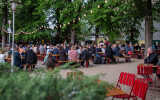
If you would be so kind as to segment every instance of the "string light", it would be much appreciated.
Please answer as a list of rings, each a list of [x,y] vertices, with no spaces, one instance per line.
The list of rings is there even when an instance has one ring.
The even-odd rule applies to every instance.
[[[105,3],[107,3],[107,0],[105,0]]]
[[[73,23],[75,23],[75,19],[73,19]]]
[[[91,12],[90,10],[91,14],[93,13],[92,9]]]
[[[84,17],[86,17],[86,14],[84,14]]]
[[[98,8],[100,8],[100,5],[98,5]]]
[[[21,32],[15,34],[15,35],[24,34],[31,34],[35,33],[39,30],[44,29],[51,29],[52,30],[50,27],[42,26],[37,29],[31,32],[25,32],[21,31]],[[6,33],[9,33],[4,29],[2,27],[2,31]]]
[[[80,20],[80,17],[77,19]]]

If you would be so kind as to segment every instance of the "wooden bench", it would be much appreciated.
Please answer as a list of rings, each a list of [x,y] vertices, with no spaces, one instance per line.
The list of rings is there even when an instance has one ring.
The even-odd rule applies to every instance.
[[[78,78],[80,80],[82,75],[84,75],[84,73],[80,71],[78,72],[67,72],[67,77],[71,77],[73,79]]]
[[[131,56],[123,55],[123,57],[115,56],[113,57],[117,60],[115,61],[119,63],[120,62],[119,59],[121,58],[125,59],[125,63],[126,62],[129,60],[131,60]]]

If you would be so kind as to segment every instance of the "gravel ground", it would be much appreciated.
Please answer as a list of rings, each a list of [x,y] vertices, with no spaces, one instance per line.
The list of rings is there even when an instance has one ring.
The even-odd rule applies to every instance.
[[[144,60],[133,60],[132,62],[128,63],[112,64],[103,64],[97,65],[91,64],[91,67],[87,68],[79,68],[79,70],[83,72],[86,75],[90,76],[102,74],[100,77],[100,79],[108,82],[115,85],[116,84],[120,73],[123,72],[137,73],[137,65],[144,62],[142,61]],[[160,89],[156,90],[158,89],[156,88],[157,89],[149,88],[147,93],[146,100],[160,100]],[[66,77],[66,73],[70,71],[71,70],[62,70],[61,73],[62,76]],[[107,98],[106,100],[112,100],[111,98]],[[119,99],[114,99],[117,100]]]

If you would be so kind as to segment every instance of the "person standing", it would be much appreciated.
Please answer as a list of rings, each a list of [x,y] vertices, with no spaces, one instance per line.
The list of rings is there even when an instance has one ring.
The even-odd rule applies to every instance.
[[[51,52],[48,52],[47,56],[48,54],[48,57],[45,64],[46,64],[48,70],[52,70],[55,66],[55,59],[53,59],[52,54]]]
[[[44,55],[45,53],[45,49],[43,45],[40,45],[39,50],[41,55]]]
[[[29,70],[30,71],[34,68],[37,63],[37,55],[32,51],[34,50],[30,49],[26,52],[26,61],[27,67]]]
[[[18,53],[19,48],[17,47],[15,47],[14,54],[14,58],[13,56],[14,62],[13,61],[14,66],[16,66],[20,68],[22,68],[21,63],[21,57],[19,51]]]
[[[85,65],[88,69],[89,63],[89,55],[88,48],[84,46],[81,56],[82,60],[81,64],[83,67],[85,62]]]

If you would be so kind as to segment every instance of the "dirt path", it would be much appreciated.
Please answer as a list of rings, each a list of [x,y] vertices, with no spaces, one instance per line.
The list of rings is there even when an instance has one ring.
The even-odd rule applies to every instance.
[[[129,63],[113,64],[105,64],[95,65],[91,65],[91,67],[87,68],[79,68],[78,70],[82,71],[85,75],[91,76],[100,74],[104,74],[100,77],[100,79],[108,82],[115,85],[116,84],[118,79],[121,72],[126,72],[135,73],[136,75],[137,71],[137,65],[144,62],[142,61],[144,60],[134,60],[134,61]],[[160,100],[160,91],[157,92],[157,91],[149,89],[146,97],[146,100]],[[70,70],[62,70],[61,73],[62,76],[66,77],[67,72],[70,72]],[[112,100],[111,98],[107,98],[106,100]],[[120,99],[113,99],[116,100],[122,100]],[[140,100],[139,98],[138,100]]]

